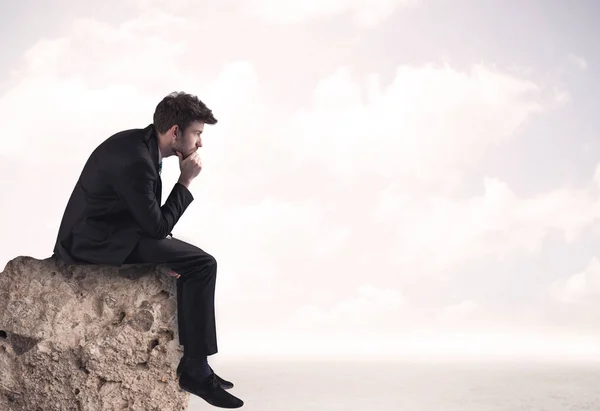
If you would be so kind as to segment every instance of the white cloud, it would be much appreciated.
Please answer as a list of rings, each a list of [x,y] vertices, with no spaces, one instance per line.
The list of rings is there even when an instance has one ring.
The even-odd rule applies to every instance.
[[[366,284],[357,288],[356,295],[337,302],[327,309],[311,304],[304,305],[298,308],[295,315],[286,326],[291,329],[296,330],[306,328],[340,326],[348,327],[357,326],[367,327],[378,321],[378,317],[397,310],[403,306],[403,297],[399,291],[390,289],[382,289]]]
[[[296,23],[316,18],[320,16],[335,15],[346,13],[351,13],[355,23],[361,26],[373,26],[391,16],[396,9],[419,4],[421,0],[293,0],[246,0],[242,7],[247,14],[258,16],[268,23],[285,24]]]
[[[422,179],[447,178],[449,172],[474,165],[492,146],[513,137],[518,128],[533,114],[542,111],[541,86],[481,65],[475,66],[469,74],[460,72],[448,66],[441,67],[427,66],[398,66],[395,78],[387,88],[382,89],[380,75],[371,74],[365,83],[354,80],[348,68],[342,68],[319,82],[315,90],[312,107],[299,110],[285,134],[296,140],[302,138],[304,144],[298,148],[298,154],[326,164],[329,170],[339,175],[353,176],[374,173],[388,177],[417,176]]]
[[[507,258],[515,255],[539,251],[544,237],[553,230],[561,230],[567,242],[573,242],[582,231],[600,217],[600,205],[596,199],[597,190],[581,190],[559,189],[530,198],[518,198],[506,184],[497,179],[484,178],[484,194],[465,200],[458,200],[434,196],[410,202],[405,200],[406,194],[398,188],[391,190],[380,200],[382,204],[397,204],[393,206],[380,206],[374,218],[392,222],[396,230],[396,241],[389,247],[397,263],[405,267],[425,266],[436,272],[451,267],[457,263],[478,258]],[[398,200],[394,202],[392,192],[397,192]]]
[[[600,262],[597,257],[593,257],[582,271],[575,274],[567,278],[556,281],[552,283],[549,289],[549,295],[557,301],[562,303],[573,304],[580,304],[584,306],[597,308],[600,295]]]
[[[282,272],[278,262],[282,260],[293,260],[295,255],[302,259],[302,233],[312,230],[317,230],[323,218],[320,208],[314,203],[287,203],[275,201],[267,198],[252,205],[224,204],[208,198],[185,214],[186,221],[177,227],[178,236],[182,239],[206,245],[206,250],[214,255],[219,262],[220,284],[224,301],[235,303],[246,302],[259,302],[265,304],[278,300],[287,284],[293,280]],[[198,232],[198,226],[202,228],[204,235]],[[304,249],[304,254],[311,251]],[[198,241],[205,236],[206,240]]]
[[[571,52],[568,56],[569,61],[570,61],[580,69],[582,70],[586,70],[588,66],[586,59],[582,57],[572,53]]]
[[[482,308],[479,303],[472,300],[465,300],[458,303],[447,306],[442,309],[438,315],[438,319],[442,325],[462,325],[472,323],[474,316],[477,316],[478,312]]]
[[[595,169],[594,175],[593,177],[593,181],[595,185],[599,190],[600,188],[600,164],[598,164]]]
[[[563,105],[569,102],[571,98],[569,93],[565,90],[562,90],[557,88],[553,90],[554,94],[554,98],[555,100],[559,105]]]
[[[119,129],[143,127],[152,122],[152,114],[159,95],[172,91],[173,79],[182,79],[177,65],[157,64],[155,59],[182,60],[185,50],[184,43],[166,40],[152,33],[168,24],[179,25],[180,21],[171,19],[164,15],[146,15],[117,27],[89,19],[79,19],[73,23],[70,35],[56,39],[41,39],[25,53],[25,66],[15,71],[13,85],[0,99],[0,122],[5,125],[0,153],[12,155],[25,152],[29,161],[54,161],[46,154],[54,149],[58,153],[74,152],[78,156],[85,156],[98,143]],[[73,155],[59,161],[71,161]]]

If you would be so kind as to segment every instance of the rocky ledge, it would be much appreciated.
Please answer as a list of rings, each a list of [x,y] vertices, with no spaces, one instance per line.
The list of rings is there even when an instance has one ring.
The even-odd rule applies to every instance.
[[[174,279],[165,275],[155,266],[132,265],[120,267],[81,265],[66,265],[54,259],[39,260],[28,257],[19,257],[10,261],[0,276],[0,410],[49,411],[144,410],[177,411],[187,409],[189,395],[179,389],[175,369],[182,354],[178,341],[176,309],[176,284]]]

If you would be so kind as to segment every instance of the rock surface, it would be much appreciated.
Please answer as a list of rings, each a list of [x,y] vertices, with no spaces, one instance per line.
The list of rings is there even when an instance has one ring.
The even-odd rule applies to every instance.
[[[179,411],[187,409],[189,395],[179,388],[175,370],[182,353],[178,341],[176,307],[176,284],[174,279],[161,273],[159,267],[134,265],[120,267],[81,265],[68,266],[54,259],[39,260],[28,257],[18,257],[9,262],[0,276],[0,410],[54,411],[139,410]]]

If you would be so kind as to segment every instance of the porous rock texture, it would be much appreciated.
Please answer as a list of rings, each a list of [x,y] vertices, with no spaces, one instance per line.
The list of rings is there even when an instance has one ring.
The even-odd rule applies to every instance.
[[[187,409],[189,395],[179,388],[175,370],[182,353],[178,341],[176,307],[176,280],[164,274],[160,267],[149,265],[130,265],[119,267],[92,265],[66,265],[53,258],[40,260],[29,257],[17,257],[9,262],[0,276],[0,410],[53,411],[90,411],[103,410],[178,411]]]

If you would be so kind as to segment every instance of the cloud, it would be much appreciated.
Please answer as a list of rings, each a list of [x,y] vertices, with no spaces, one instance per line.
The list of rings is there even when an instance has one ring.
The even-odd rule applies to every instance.
[[[116,27],[90,19],[79,19],[74,22],[68,36],[55,39],[41,39],[24,53],[25,65],[14,72],[13,86],[0,98],[0,123],[5,124],[0,154],[11,155],[26,151],[29,161],[43,162],[56,160],[46,156],[51,149],[62,154],[71,151],[76,154],[60,160],[65,161],[88,154],[95,145],[119,129],[142,127],[152,122],[152,114],[159,95],[172,91],[173,79],[182,77],[177,65],[155,64],[157,56],[172,60],[181,60],[186,50],[181,41],[169,41],[152,33],[168,24],[179,25],[180,21],[164,15],[146,15]]]
[[[363,82],[354,79],[349,68],[341,68],[319,82],[314,90],[312,107],[299,109],[285,134],[294,139],[303,139],[304,144],[297,148],[297,155],[313,159],[327,165],[330,172],[351,177],[361,174],[374,173],[387,177],[446,178],[449,172],[472,166],[493,146],[514,137],[518,129],[533,115],[542,112],[543,103],[540,86],[483,65],[474,66],[468,74],[448,67],[425,66],[398,66],[394,80],[386,88],[382,87],[380,75],[373,73]]]
[[[316,203],[285,203],[267,198],[252,205],[226,204],[206,198],[200,206],[191,208],[184,216],[185,220],[177,228],[178,238],[198,244],[216,257],[219,264],[220,279],[219,287],[225,301],[240,303],[274,303],[292,289],[292,278],[284,274],[287,265],[281,265],[281,260],[291,265],[295,259],[300,260],[306,258],[299,251],[298,237],[309,231],[318,229],[323,217],[320,209]]]
[[[568,56],[569,61],[582,70],[586,70],[588,66],[586,59],[582,57],[572,53],[571,52]]]
[[[373,217],[378,221],[392,222],[396,235],[388,250],[397,264],[403,267],[428,267],[431,272],[439,272],[462,262],[490,258],[506,259],[514,256],[539,252],[544,238],[553,230],[561,230],[567,242],[573,242],[582,231],[600,218],[600,205],[596,199],[597,189],[558,189],[530,198],[520,198],[511,191],[507,184],[497,179],[488,177],[483,180],[484,191],[481,195],[462,200],[439,196],[430,196],[426,198],[409,199],[406,193],[397,186],[390,188],[381,196]]]
[[[247,13],[259,17],[268,23],[283,24],[289,24],[301,22],[317,18],[323,16],[350,13],[355,23],[361,26],[368,27],[374,26],[389,17],[399,8],[418,5],[421,0],[373,0],[369,1],[363,0],[287,0],[283,1],[273,0],[249,0],[242,3],[243,10]]]
[[[443,307],[438,314],[438,326],[465,326],[474,325],[474,321],[481,317],[482,311],[481,313],[482,307],[478,302],[471,300],[463,300],[461,302]]]
[[[583,270],[565,279],[561,279],[553,282],[549,288],[549,295],[558,302],[568,304],[575,304],[593,308],[598,308],[598,297],[600,297],[600,262],[597,257],[593,257]]]
[[[299,307],[287,327],[295,330],[316,327],[349,327],[360,326],[364,329],[382,321],[381,316],[397,310],[403,306],[403,298],[401,293],[396,290],[378,288],[369,284],[365,284],[356,289],[355,295],[337,302],[327,309],[322,308],[313,304],[309,304]]]

